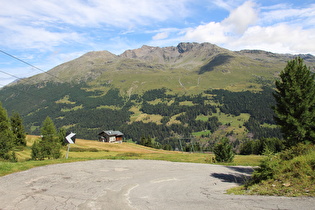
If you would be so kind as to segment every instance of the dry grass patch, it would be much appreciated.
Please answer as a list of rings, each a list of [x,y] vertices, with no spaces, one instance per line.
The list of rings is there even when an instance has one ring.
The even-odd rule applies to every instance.
[[[110,143],[87,140],[77,139],[75,145],[72,146],[75,147],[86,147],[95,148],[101,151],[116,152],[120,152],[124,153],[128,152],[139,153],[161,153],[166,154],[171,152],[172,151],[168,151],[151,148],[139,145],[133,143],[129,143],[125,142],[121,144]]]

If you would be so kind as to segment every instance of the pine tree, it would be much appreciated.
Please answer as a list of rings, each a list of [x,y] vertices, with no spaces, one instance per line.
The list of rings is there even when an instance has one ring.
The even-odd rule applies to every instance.
[[[58,135],[58,139],[60,140],[58,140],[61,145],[64,146],[68,144],[65,142],[65,137],[67,136],[67,132],[66,129],[62,128],[60,130],[59,128]]]
[[[315,142],[315,84],[314,79],[315,75],[311,73],[310,69],[305,66],[302,58],[298,57],[288,62],[286,67],[280,74],[280,80],[276,80],[276,91],[274,95],[276,102],[276,106],[274,107],[275,119],[278,125],[280,125],[287,146],[293,146],[300,142]]]
[[[41,133],[42,139],[37,143],[32,146],[32,159],[44,160],[42,159],[47,158],[49,158],[47,159],[54,158],[55,159],[60,158],[61,154],[61,145],[58,139],[58,138],[55,126],[53,122],[50,117],[46,117],[46,118],[43,123],[41,129]]]
[[[16,112],[14,112],[11,117],[10,119],[11,121],[11,125],[13,133],[15,136],[15,142],[14,144],[18,146],[26,146],[26,138],[25,129],[23,125],[21,116]]]
[[[41,133],[43,141],[55,141],[55,138],[57,133],[56,128],[53,122],[50,117],[47,116],[42,125],[41,129]]]
[[[0,158],[6,159],[10,159],[9,151],[12,149],[14,140],[14,136],[12,132],[9,118],[7,114],[7,111],[3,108],[1,102],[0,104]]]

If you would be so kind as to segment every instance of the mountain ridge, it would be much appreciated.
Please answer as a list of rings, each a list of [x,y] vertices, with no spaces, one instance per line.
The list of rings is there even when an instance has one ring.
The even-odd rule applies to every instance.
[[[118,72],[126,74],[129,69],[129,73],[136,73],[140,70],[157,71],[174,71],[181,72],[184,76],[187,72],[193,72],[200,75],[214,70],[224,66],[225,70],[221,68],[221,72],[226,73],[231,72],[240,66],[263,66],[268,64],[277,66],[277,71],[282,70],[278,66],[284,67],[286,61],[296,56],[289,54],[279,54],[261,50],[249,50],[231,51],[210,43],[179,43],[176,47],[172,46],[166,47],[156,47],[145,45],[137,49],[126,50],[118,56],[108,51],[92,51],[84,54],[77,58],[59,65],[53,68],[46,73],[41,73],[25,79],[15,82],[11,85],[22,83],[34,84],[52,81],[53,82],[65,82],[69,83],[86,82],[90,82],[103,76],[107,77],[108,71],[114,74]],[[315,56],[308,54],[304,55],[297,55],[305,59],[306,63],[310,64],[315,63]]]

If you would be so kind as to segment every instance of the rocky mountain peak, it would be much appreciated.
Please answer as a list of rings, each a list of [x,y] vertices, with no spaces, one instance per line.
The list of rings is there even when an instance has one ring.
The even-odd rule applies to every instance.
[[[131,50],[127,50],[119,56],[121,57],[132,58],[143,58],[150,54],[154,53],[155,51],[159,51],[160,49],[159,47],[155,47],[144,45],[142,47],[137,49]]]
[[[219,53],[224,51],[225,49],[221,48],[209,43],[202,43],[200,44],[195,42],[191,43],[187,42],[187,43],[183,42],[174,47],[155,47],[144,45],[140,48],[132,50],[127,50],[119,56],[125,58],[126,58],[143,60],[153,62],[163,63],[168,62],[172,63],[178,61],[184,56],[189,56],[193,55],[198,57],[203,56],[208,56]]]
[[[198,50],[198,51],[201,50],[214,51],[218,51],[218,49],[222,49],[215,45],[210,43],[201,43],[191,42],[193,43],[188,42],[186,43],[182,42],[177,45],[177,48],[179,53],[183,53]]]
[[[194,42],[195,43],[179,43],[177,46],[177,48],[179,53],[183,53],[189,51],[198,46],[199,46],[199,44]]]
[[[137,49],[131,50],[127,50],[119,56],[123,58],[137,59],[146,61],[159,63],[163,63],[167,60],[168,61],[171,59],[178,57],[180,53],[178,52],[176,47],[162,47],[164,48],[150,46],[146,45],[141,46],[143,47]]]

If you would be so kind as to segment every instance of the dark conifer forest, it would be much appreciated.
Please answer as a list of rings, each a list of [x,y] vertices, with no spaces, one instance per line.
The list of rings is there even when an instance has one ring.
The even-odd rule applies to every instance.
[[[220,122],[220,114],[236,117],[243,113],[251,115],[240,127],[245,127],[247,132],[251,134],[251,138],[257,139],[274,137],[281,138],[281,134],[274,121],[272,107],[275,103],[272,93],[273,89],[269,87],[263,87],[262,91],[252,92],[248,91],[236,92],[220,89],[208,90],[196,95],[178,95],[165,88],[149,90],[140,95],[134,94],[127,98],[122,96],[118,89],[111,88],[106,92],[88,90],[87,86],[78,84],[74,85],[49,83],[42,86],[38,85],[21,86],[20,92],[16,92],[13,88],[5,88],[2,92],[3,104],[9,112],[18,111],[23,118],[26,130],[30,134],[39,134],[40,123],[48,116],[53,120],[57,128],[65,128],[69,131],[75,132],[79,138],[88,139],[98,139],[97,134],[103,130],[119,130],[125,134],[125,138],[139,143],[142,137],[149,137],[161,145],[170,144],[173,148],[179,146],[178,139],[184,139],[183,143],[192,141],[197,138],[193,133],[200,132],[208,133],[197,136],[198,140],[202,139],[206,142],[210,140],[213,133],[231,124]],[[137,107],[138,112],[143,114],[161,116],[161,120],[155,122],[135,121],[130,119],[136,114],[131,107]],[[17,103],[9,98],[19,96],[22,103]],[[245,140],[244,135],[237,140],[236,145]],[[228,137],[234,131],[224,134]]]

